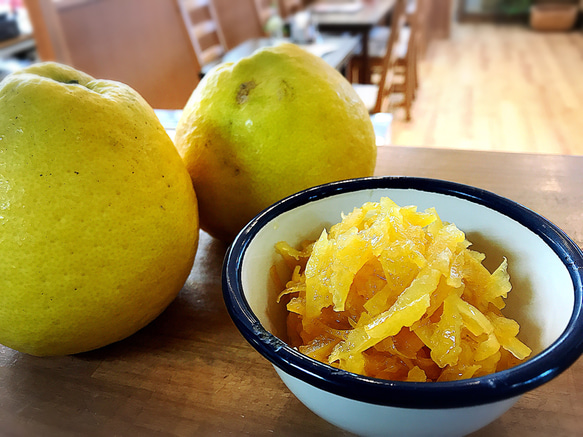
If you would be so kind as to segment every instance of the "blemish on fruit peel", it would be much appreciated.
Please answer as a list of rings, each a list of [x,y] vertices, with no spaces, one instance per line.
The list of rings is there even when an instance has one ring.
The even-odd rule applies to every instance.
[[[253,121],[250,119],[249,119],[245,122],[245,126],[248,128],[249,128],[253,127]]]
[[[280,88],[277,91],[277,96],[280,101],[285,98],[292,99],[294,94],[293,91],[293,87],[289,85],[288,81],[282,80],[280,84]]]
[[[237,104],[241,104],[245,103],[248,99],[249,93],[256,87],[256,83],[253,81],[249,81],[241,84],[238,92],[236,98]]]

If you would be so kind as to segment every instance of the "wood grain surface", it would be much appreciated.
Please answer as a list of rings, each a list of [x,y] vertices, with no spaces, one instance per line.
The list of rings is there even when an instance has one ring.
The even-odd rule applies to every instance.
[[[535,32],[526,25],[482,23],[453,23],[449,39],[432,39],[419,65],[420,87],[414,103],[411,122],[405,122],[403,111],[397,110],[392,128],[392,145],[533,153],[573,154],[583,155],[583,124],[580,117],[583,112],[583,81],[579,79],[583,70],[583,33],[580,28],[571,32]]]
[[[284,386],[269,363],[245,342],[229,318],[221,296],[221,265],[227,246],[203,233],[192,273],[179,296],[160,317],[136,334],[118,343],[95,351],[74,356],[41,358],[26,355],[0,346],[0,436],[214,436],[218,435],[295,436],[348,435],[312,414]],[[434,177],[474,185],[510,198],[545,216],[562,228],[579,246],[583,246],[583,157],[516,154],[394,147],[381,147],[376,174]],[[575,436],[583,426],[583,359],[579,359],[572,367],[554,380],[522,397],[516,405],[498,420],[475,434],[474,437],[499,436]]]

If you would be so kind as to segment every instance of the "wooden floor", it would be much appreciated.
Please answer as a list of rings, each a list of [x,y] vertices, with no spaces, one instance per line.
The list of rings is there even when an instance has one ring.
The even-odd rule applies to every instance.
[[[451,39],[433,41],[420,65],[421,87],[414,105],[412,122],[405,122],[403,115],[397,112],[392,126],[392,144],[398,145],[498,151],[583,155],[583,30],[566,33],[542,33],[531,31],[528,27],[515,24],[454,24]]]

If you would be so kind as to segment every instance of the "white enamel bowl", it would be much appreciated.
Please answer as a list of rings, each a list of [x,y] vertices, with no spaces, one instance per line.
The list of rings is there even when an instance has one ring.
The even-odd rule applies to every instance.
[[[554,378],[571,365],[583,353],[583,252],[561,230],[544,218],[512,201],[483,190],[446,181],[401,177],[358,179],[328,184],[295,194],[275,204],[253,219],[233,242],[226,256],[223,269],[223,292],[227,308],[234,322],[247,341],[272,364],[287,387],[311,410],[336,426],[360,435],[381,436],[455,436],[468,434],[490,423],[510,408],[521,395]],[[285,308],[275,303],[277,293],[270,279],[269,269],[278,259],[273,246],[281,240],[293,245],[307,238],[316,239],[323,228],[340,221],[342,212],[347,213],[369,201],[377,201],[386,195],[400,205],[417,205],[419,211],[434,206],[442,219],[456,224],[474,244],[473,248],[486,254],[486,266],[493,269],[506,255],[513,288],[507,301],[506,315],[518,321],[521,326],[520,338],[534,350],[533,357],[519,366],[488,376],[453,382],[431,383],[400,382],[375,379],[336,369],[307,357],[285,344]]]

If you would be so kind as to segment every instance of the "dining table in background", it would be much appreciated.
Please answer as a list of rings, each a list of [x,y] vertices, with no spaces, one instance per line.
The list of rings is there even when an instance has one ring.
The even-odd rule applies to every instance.
[[[358,77],[361,83],[370,83],[369,50],[369,33],[374,26],[385,23],[395,5],[397,0],[364,0],[354,3],[357,7],[353,9],[345,3],[340,2],[336,4],[332,1],[320,2],[316,2],[309,7],[311,14],[313,25],[317,27],[320,32],[338,33],[342,33],[346,32],[359,35],[361,39],[361,52],[362,60]]]
[[[35,40],[33,34],[29,33],[23,33],[12,38],[0,41],[0,81],[7,75],[29,65],[32,61],[32,54],[35,49]]]
[[[313,414],[288,391],[271,365],[244,340],[230,319],[222,299],[221,268],[227,245],[202,232],[194,267],[183,289],[173,303],[151,324],[127,339],[95,351],[64,357],[34,357],[0,346],[0,436],[138,436],[143,437],[241,435],[264,436],[350,436]],[[387,146],[378,148],[376,174],[412,176],[443,179],[483,188],[516,201],[546,217],[565,231],[579,246],[583,246],[583,156],[540,155]],[[550,382],[526,394],[501,418],[471,436],[476,437],[498,436],[561,437],[580,435],[583,423],[583,358],[579,358],[570,368]]]
[[[21,34],[15,37],[8,39],[0,41],[0,59],[9,58],[21,52],[33,50],[35,47],[35,42],[33,34],[29,33]]]
[[[321,58],[334,68],[344,74],[350,60],[357,50],[360,43],[360,37],[348,35],[333,35],[319,34],[314,41],[298,45],[307,51]],[[294,42],[288,38],[280,38],[262,37],[249,39],[240,44],[227,52],[217,63],[204,66],[200,73],[201,79],[209,71],[218,64],[229,62],[236,62],[245,57],[249,56],[259,49],[276,45],[285,42]]]

